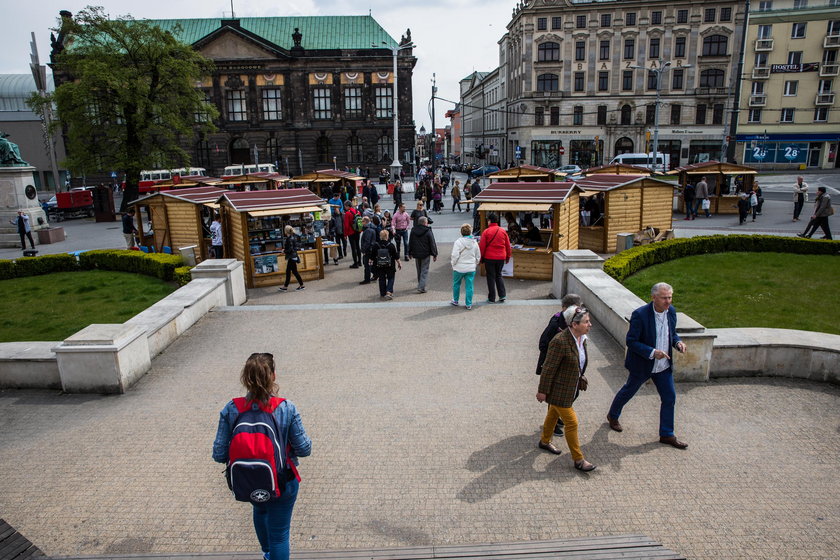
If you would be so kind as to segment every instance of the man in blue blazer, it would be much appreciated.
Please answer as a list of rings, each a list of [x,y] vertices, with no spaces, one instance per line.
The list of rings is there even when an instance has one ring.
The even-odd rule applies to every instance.
[[[680,353],[685,353],[685,346],[676,332],[676,309],[671,305],[673,292],[672,287],[665,283],[657,283],[651,288],[652,302],[635,310],[632,314],[626,340],[627,351],[625,365],[629,372],[627,381],[614,398],[607,417],[608,423],[612,429],[619,432],[624,431],[619,421],[623,407],[635,394],[645,381],[652,379],[661,398],[659,433],[660,442],[681,449],[687,448],[688,444],[677,439],[674,433],[674,412],[676,396],[672,370],[672,360],[669,353],[671,348],[676,348]]]

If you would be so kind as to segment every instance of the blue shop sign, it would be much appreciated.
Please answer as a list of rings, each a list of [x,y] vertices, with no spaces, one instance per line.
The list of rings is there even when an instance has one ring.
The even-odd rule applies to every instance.
[[[774,142],[755,142],[746,147],[744,163],[787,163],[791,164],[802,163],[806,163],[809,147],[809,143]]]

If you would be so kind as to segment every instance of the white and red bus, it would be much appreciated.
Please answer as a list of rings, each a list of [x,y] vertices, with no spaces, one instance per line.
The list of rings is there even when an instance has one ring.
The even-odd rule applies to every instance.
[[[157,190],[153,187],[159,183],[171,181],[174,176],[189,177],[206,176],[206,169],[199,167],[191,167],[187,168],[182,168],[167,170],[142,170],[139,183],[139,192],[144,193],[153,192]]]
[[[244,164],[225,166],[222,177],[224,178],[249,174],[254,173],[277,173],[276,168],[274,164],[263,163],[261,164]]]

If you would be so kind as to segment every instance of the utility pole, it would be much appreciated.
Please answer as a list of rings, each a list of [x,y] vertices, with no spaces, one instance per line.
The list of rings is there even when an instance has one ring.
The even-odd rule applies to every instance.
[[[435,99],[437,90],[436,83],[435,73],[433,73],[432,84],[432,88],[431,107],[432,111],[431,118],[431,125],[432,141],[431,150],[432,172],[432,177],[434,181],[436,166],[436,140],[435,117]]]
[[[731,111],[729,134],[729,142],[727,146],[726,158],[728,162],[735,162],[736,137],[739,113],[740,109],[739,107],[743,69],[746,46],[750,5],[750,0],[745,0],[744,17],[743,21],[741,42],[738,62],[732,112]]]

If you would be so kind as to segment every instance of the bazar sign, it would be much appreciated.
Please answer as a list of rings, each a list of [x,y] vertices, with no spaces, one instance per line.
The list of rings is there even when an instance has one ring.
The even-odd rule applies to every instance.
[[[702,134],[708,132],[708,131],[703,130],[689,129],[672,129],[670,134]]]
[[[791,64],[775,64],[771,66],[770,73],[788,73],[811,72],[815,72],[819,70],[819,65],[818,61],[813,63]]]

